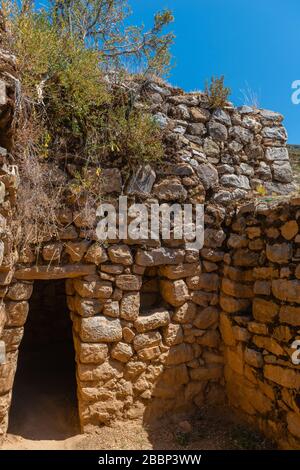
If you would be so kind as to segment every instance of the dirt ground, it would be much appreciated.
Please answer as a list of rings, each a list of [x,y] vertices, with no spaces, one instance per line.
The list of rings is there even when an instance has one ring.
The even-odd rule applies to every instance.
[[[2,450],[41,450],[45,449],[60,450],[111,450],[115,449],[128,450],[178,450],[182,449],[191,450],[227,450],[241,449],[245,450],[268,449],[274,448],[273,444],[267,441],[259,434],[239,422],[228,409],[203,410],[191,418],[177,416],[169,420],[163,420],[151,426],[136,422],[120,422],[111,427],[103,427],[93,434],[76,434],[64,439],[29,439],[16,434],[8,434]]]

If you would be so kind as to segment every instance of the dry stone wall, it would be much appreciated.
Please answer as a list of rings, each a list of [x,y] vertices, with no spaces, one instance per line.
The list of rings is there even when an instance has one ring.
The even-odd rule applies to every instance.
[[[136,105],[151,111],[164,132],[166,147],[165,162],[158,167],[140,166],[127,185],[119,166],[103,168],[102,190],[111,199],[127,193],[131,201],[174,203],[181,202],[205,203],[205,243],[201,252],[186,249],[183,240],[111,240],[105,245],[99,244],[95,231],[95,219],[86,218],[79,205],[67,204],[58,216],[61,225],[58,237],[45,239],[39,244],[19,250],[15,243],[17,233],[12,231],[19,179],[17,166],[11,164],[9,152],[12,147],[15,81],[13,75],[14,58],[2,52],[9,76],[1,68],[0,97],[0,141],[1,147],[0,192],[0,299],[0,345],[5,346],[5,359],[0,366],[0,436],[6,433],[19,347],[26,324],[33,281],[39,279],[66,279],[66,293],[73,326],[73,335],[76,355],[79,413],[83,431],[118,419],[154,419],[166,413],[187,410],[207,404],[222,403],[226,393],[230,403],[284,446],[298,447],[299,443],[298,370],[290,361],[291,342],[298,334],[299,275],[298,271],[298,236],[299,201],[294,200],[279,209],[245,204],[253,197],[252,190],[262,185],[269,193],[287,193],[294,190],[286,144],[287,137],[280,114],[248,107],[234,108],[229,102],[223,109],[211,110],[204,93],[185,94],[179,89],[154,81],[144,86]],[[68,172],[61,174],[67,184],[75,168],[68,167]],[[236,214],[236,204],[245,206]]]

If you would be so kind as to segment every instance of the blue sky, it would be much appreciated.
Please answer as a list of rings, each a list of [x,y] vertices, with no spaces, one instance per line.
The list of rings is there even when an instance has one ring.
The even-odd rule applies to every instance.
[[[213,75],[217,76],[224,75],[226,83],[232,90],[231,100],[238,106],[244,102],[242,90],[249,88],[259,97],[259,106],[281,112],[285,115],[285,125],[288,131],[290,143],[300,143],[300,105],[293,105],[291,99],[292,90],[291,85],[294,80],[300,80],[300,54],[299,50],[300,38],[300,0],[129,0],[134,12],[132,23],[137,24],[144,21],[146,27],[150,25],[154,14],[158,9],[169,8],[173,10],[175,21],[172,28],[177,37],[172,51],[175,63],[169,78],[170,82],[187,90],[203,89],[206,80]]]

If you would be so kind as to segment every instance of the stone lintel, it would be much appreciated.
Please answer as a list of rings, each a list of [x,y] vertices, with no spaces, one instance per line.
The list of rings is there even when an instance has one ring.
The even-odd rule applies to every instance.
[[[22,280],[49,280],[62,279],[75,278],[77,277],[91,275],[96,273],[96,265],[69,264],[64,266],[34,266],[26,268],[17,269],[14,275],[15,279]]]

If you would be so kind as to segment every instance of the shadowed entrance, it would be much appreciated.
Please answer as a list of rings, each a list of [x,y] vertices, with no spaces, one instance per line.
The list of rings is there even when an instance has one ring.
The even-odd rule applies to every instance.
[[[65,280],[54,281],[35,281],[32,297],[29,302],[29,313],[19,353],[18,365],[13,390],[13,396],[9,424],[9,432],[30,439],[64,439],[79,432],[79,424],[76,393],[75,358],[72,335],[72,324],[66,303],[65,286]]]

